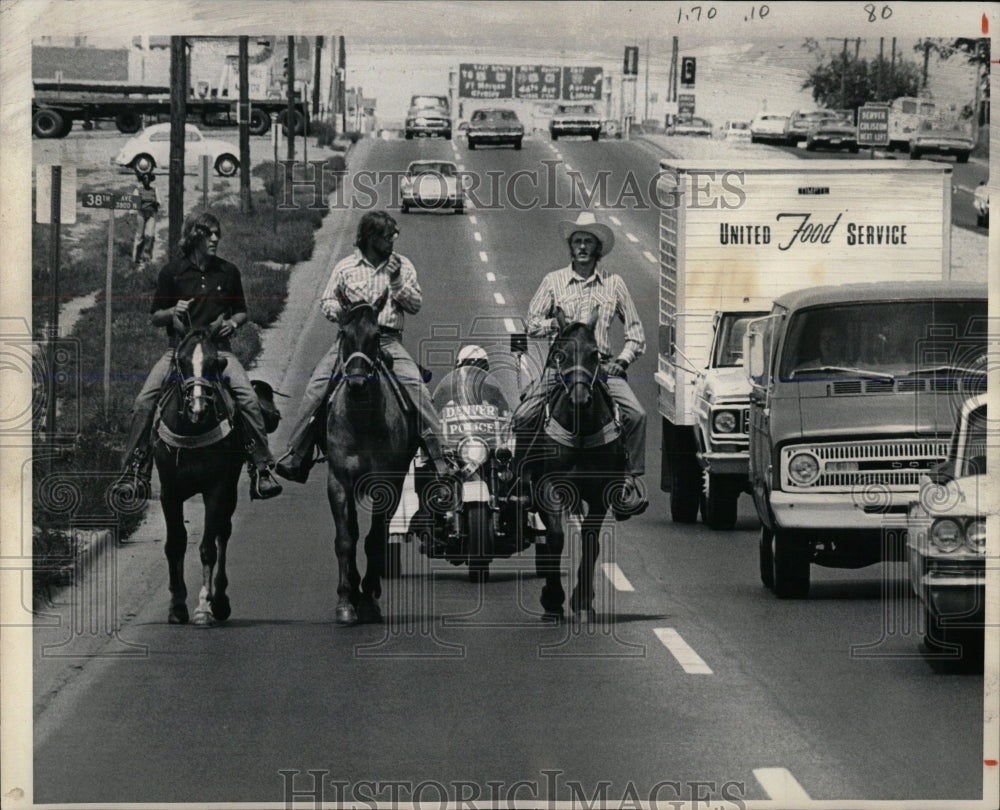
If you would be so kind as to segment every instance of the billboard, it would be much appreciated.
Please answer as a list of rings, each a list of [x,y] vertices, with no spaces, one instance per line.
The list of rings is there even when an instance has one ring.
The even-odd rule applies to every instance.
[[[578,101],[600,100],[602,96],[603,68],[598,67],[563,67],[563,99],[570,101]]]
[[[514,70],[512,66],[502,65],[471,63],[461,63],[459,71],[459,98],[488,99],[508,99],[513,98],[513,80]]]
[[[562,67],[557,66],[529,65],[515,67],[515,97],[521,99],[554,100],[560,99],[561,93]]]
[[[459,68],[458,92],[459,98],[478,99],[504,99],[593,101],[602,99],[603,67],[566,67],[546,65],[506,65],[471,63],[460,63]]]

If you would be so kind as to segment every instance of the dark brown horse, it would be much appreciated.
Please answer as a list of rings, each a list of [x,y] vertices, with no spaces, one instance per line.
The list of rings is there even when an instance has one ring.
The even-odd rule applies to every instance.
[[[222,376],[227,360],[219,355],[207,329],[199,329],[188,333],[179,343],[160,407],[160,419],[155,447],[155,460],[161,485],[160,499],[167,530],[165,551],[168,563],[171,598],[168,619],[169,623],[184,624],[189,620],[183,571],[187,540],[183,509],[185,501],[200,493],[204,501],[205,523],[199,550],[203,569],[203,579],[193,624],[207,628],[229,617],[231,610],[227,594],[226,551],[232,528],[231,519],[237,504],[237,485],[244,459],[244,454],[222,391]]]
[[[340,324],[340,371],[329,400],[327,420],[328,496],[336,529],[335,548],[339,567],[337,623],[380,622],[382,618],[378,603],[387,550],[389,521],[399,501],[403,483],[418,443],[414,411],[404,409],[386,376],[389,372],[381,353],[377,319],[388,298],[385,292],[374,304],[341,302],[345,311]],[[370,501],[371,525],[364,544],[367,566],[363,581],[360,576],[355,555],[359,538],[358,500]]]
[[[562,618],[565,595],[560,576],[560,560],[565,542],[564,520],[571,514],[582,515],[582,555],[570,601],[571,610],[582,619],[592,621],[596,618],[593,605],[595,563],[600,551],[600,532],[609,507],[619,495],[623,479],[624,459],[613,404],[605,386],[600,383],[600,357],[594,334],[597,315],[596,309],[588,323],[568,322],[558,307],[555,314],[560,329],[547,356],[546,372],[553,380],[540,431],[536,438],[539,469],[534,485],[534,500],[546,529],[546,545],[538,550],[538,571],[546,578],[540,599],[547,619]]]

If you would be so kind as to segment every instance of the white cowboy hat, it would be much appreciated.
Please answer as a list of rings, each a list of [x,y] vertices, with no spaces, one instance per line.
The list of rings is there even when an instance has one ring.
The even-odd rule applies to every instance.
[[[583,232],[591,234],[601,242],[602,248],[602,257],[606,257],[613,248],[615,239],[612,229],[608,226],[597,222],[595,215],[591,212],[583,211],[578,216],[576,221],[560,221],[560,228],[563,238],[567,240],[576,232]]]

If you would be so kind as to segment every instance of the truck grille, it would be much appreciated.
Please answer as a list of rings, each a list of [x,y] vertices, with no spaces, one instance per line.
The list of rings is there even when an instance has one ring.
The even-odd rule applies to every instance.
[[[781,455],[781,469],[782,489],[789,491],[830,492],[850,491],[867,487],[887,488],[894,491],[916,490],[920,476],[945,459],[948,447],[947,440],[904,440],[867,442],[849,442],[832,444],[796,445],[783,448]],[[788,473],[789,461],[800,452],[813,455],[819,463],[820,475],[813,483],[806,485],[794,483]],[[853,469],[842,469],[849,466]]]

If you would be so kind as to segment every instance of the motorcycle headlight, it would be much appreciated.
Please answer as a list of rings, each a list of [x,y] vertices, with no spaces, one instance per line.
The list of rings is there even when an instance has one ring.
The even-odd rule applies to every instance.
[[[789,475],[792,481],[799,485],[808,485],[814,482],[819,476],[819,465],[817,460],[813,455],[805,453],[799,453],[791,458],[788,465]]]
[[[738,421],[735,413],[731,411],[717,411],[713,417],[713,429],[719,433],[731,433],[735,431],[738,425]]]
[[[972,551],[978,554],[984,554],[986,545],[986,523],[985,518],[978,518],[970,522],[966,528],[965,545]]]
[[[464,440],[458,447],[458,455],[464,464],[481,465],[489,458],[489,448],[483,440],[478,438],[470,437]]]
[[[951,553],[958,549],[963,543],[964,532],[960,524],[951,518],[943,518],[935,521],[931,527],[929,535],[931,543],[936,550],[945,553]]]

